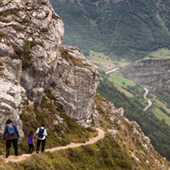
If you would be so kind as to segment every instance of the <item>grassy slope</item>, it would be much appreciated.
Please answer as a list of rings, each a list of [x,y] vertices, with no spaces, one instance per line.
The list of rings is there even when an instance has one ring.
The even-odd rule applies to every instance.
[[[152,112],[161,120],[164,119],[167,124],[170,125],[170,116],[169,116],[158,107],[160,107],[164,108],[167,112],[168,113],[170,113],[170,109],[168,108],[167,107],[167,103],[160,100],[159,99],[157,96],[151,93],[150,95],[149,93],[150,99],[153,103],[153,106],[151,108]]]
[[[133,97],[133,94],[132,94],[126,90],[123,88],[125,88],[129,85],[130,86],[132,86],[132,82],[131,84],[129,80],[128,82],[128,80],[121,77],[116,77],[112,76],[114,77],[109,77],[109,81],[112,81],[114,84],[118,89],[119,90],[125,94],[125,95],[129,97]],[[124,81],[124,85],[123,83]]]
[[[145,58],[144,59],[156,58],[159,59],[170,58],[170,50],[165,48],[161,48],[163,49],[159,49],[157,50],[152,52]]]
[[[53,152],[54,153],[47,152],[38,155],[34,155],[30,157],[24,161],[17,163],[9,163],[5,164],[0,158],[0,169],[4,169],[15,170],[13,169],[22,170],[57,170],[55,169],[62,170],[64,169],[69,170],[83,170],[87,169],[96,170],[106,170],[110,169],[119,170],[133,170],[137,169],[144,170],[148,169],[153,170],[158,170],[163,169],[154,161],[157,160],[166,167],[170,166],[170,164],[158,154],[148,145],[149,152],[143,147],[142,143],[146,143],[142,140],[138,140],[138,135],[133,133],[134,125],[140,133],[140,128],[136,126],[135,122],[128,122],[123,115],[123,117],[118,117],[112,114],[111,113],[109,108],[105,107],[107,111],[107,114],[102,111],[102,103],[104,102],[109,103],[103,97],[97,94],[95,98],[95,102],[100,116],[101,127],[105,130],[106,134],[105,138],[91,145],[82,146],[78,148],[62,150]],[[107,131],[107,129],[113,129],[118,131],[117,137],[113,138]],[[140,160],[139,162],[130,156],[132,151]],[[115,123],[113,124],[109,119],[111,116],[114,117]],[[79,128],[75,121],[73,121],[72,126]],[[119,119],[121,121],[121,125],[116,124]],[[126,130],[121,129],[123,125]],[[136,138],[136,142],[132,141]],[[149,164],[145,162],[148,160]]]

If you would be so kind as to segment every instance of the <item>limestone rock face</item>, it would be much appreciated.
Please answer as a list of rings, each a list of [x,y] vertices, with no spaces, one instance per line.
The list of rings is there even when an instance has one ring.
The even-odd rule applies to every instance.
[[[61,55],[56,68],[54,72],[52,74],[50,78],[49,82],[49,88],[57,99],[56,103],[62,105],[64,109],[66,114],[73,118],[78,120],[83,119],[89,118],[91,116],[91,112],[94,108],[94,104],[93,97],[95,96],[97,87],[99,83],[101,78],[99,73],[95,67],[95,66],[91,64],[86,60],[84,56],[77,48],[73,47],[66,46],[62,46]],[[51,86],[53,84],[55,84],[55,86]],[[66,54],[68,55],[63,55]]]
[[[159,59],[161,60],[155,59],[149,59],[147,60],[139,61],[122,69],[122,72],[127,78],[146,86],[155,90],[160,91],[164,93],[170,92],[170,71],[169,67],[170,63],[170,59]]]
[[[100,126],[99,115],[98,111],[96,110],[94,110],[93,118],[94,124],[95,127]]]
[[[22,73],[21,84],[26,90],[28,96],[38,103],[40,103],[43,92],[51,73],[56,66],[57,60],[59,56],[58,54],[58,50],[62,40],[64,32],[63,23],[59,17],[53,10],[48,0],[40,0],[36,1],[30,0],[15,0],[11,1],[7,0],[3,0],[1,3],[0,10],[1,17],[0,18],[0,33],[2,34],[0,40],[0,56],[8,56],[22,60],[22,66],[24,70]]]
[[[92,118],[91,114],[95,107],[93,99],[96,93],[96,90],[101,78],[100,75],[95,66],[87,61],[81,51],[75,47],[61,46],[64,33],[63,23],[59,16],[55,13],[48,0],[1,0],[0,3],[0,128],[0,137],[2,137],[4,126],[7,119],[10,118],[16,123],[20,133],[20,140],[22,140],[24,136],[22,123],[20,119],[23,105],[27,105],[34,109],[34,103],[41,103],[43,94],[44,96],[47,89],[54,95],[56,99],[55,103],[57,108],[62,107],[66,114],[75,119],[79,120],[83,120],[88,127],[91,127]],[[55,118],[52,124],[63,124],[63,121],[58,117]],[[99,116],[95,114],[95,124],[96,126],[100,125]],[[48,110],[43,110],[47,113],[48,113]]]
[[[7,57],[1,57],[0,60],[1,65],[0,68],[0,137],[2,138],[5,125],[7,119],[11,119],[17,125],[19,132],[20,136],[20,140],[21,142],[24,137],[24,134],[22,128],[23,130],[23,125],[20,119],[21,110],[24,103],[25,104],[27,102],[27,98],[25,94],[26,91],[25,90],[19,83],[20,83],[21,72],[22,68],[22,64],[20,60],[11,60],[11,58]]]

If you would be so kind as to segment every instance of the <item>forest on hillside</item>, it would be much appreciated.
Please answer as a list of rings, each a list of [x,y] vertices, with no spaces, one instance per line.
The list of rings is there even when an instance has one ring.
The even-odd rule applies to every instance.
[[[114,104],[116,108],[123,107],[125,112],[125,116],[130,120],[134,120],[139,124],[145,135],[149,137],[151,139],[151,143],[153,146],[162,156],[167,158],[167,160],[170,160],[170,147],[169,149],[170,143],[170,126],[165,123],[164,118],[163,120],[159,120],[150,110],[145,111],[144,113],[143,108],[143,107],[140,102],[134,98],[132,98],[126,97],[126,95],[118,90],[114,85],[114,83],[109,81],[107,77],[105,77],[98,87],[98,93]]]
[[[159,3],[155,1],[149,0],[142,0],[134,1],[136,0],[122,1],[116,3],[112,1],[97,1],[99,0],[92,1],[86,0],[88,1],[68,1],[70,0],[60,1],[50,0],[55,10],[59,15],[63,21],[65,25],[65,34],[63,44],[76,46],[81,49],[86,56],[88,56],[90,50],[102,52],[108,55],[113,59],[124,58],[130,60],[136,60],[146,56],[152,51],[156,50],[160,48],[170,48],[170,17],[169,12],[170,2],[166,0],[161,0]]]

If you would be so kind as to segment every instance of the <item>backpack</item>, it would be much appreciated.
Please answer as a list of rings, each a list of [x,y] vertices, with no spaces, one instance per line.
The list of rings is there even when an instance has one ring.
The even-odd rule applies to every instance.
[[[43,138],[44,136],[44,129],[39,128],[38,137],[39,138]]]
[[[8,127],[8,134],[12,135],[13,133],[14,135],[15,131],[13,124],[9,124]]]

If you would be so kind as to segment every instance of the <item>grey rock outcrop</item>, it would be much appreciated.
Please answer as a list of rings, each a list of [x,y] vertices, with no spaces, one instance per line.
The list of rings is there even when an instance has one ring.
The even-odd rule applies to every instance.
[[[96,110],[94,110],[93,118],[94,124],[95,127],[100,126],[99,115],[98,111]]]
[[[24,88],[20,86],[20,79],[21,75],[22,65],[20,60],[11,60],[11,58],[7,57],[1,57],[0,60],[1,65],[2,65],[0,69],[0,136],[2,139],[3,132],[5,125],[7,119],[11,119],[17,125],[19,132],[20,136],[20,140],[21,142],[24,137],[23,129],[23,125],[20,119],[21,110],[23,105],[27,102],[27,98],[25,94],[25,92],[26,92]]]
[[[117,116],[123,116],[124,114],[124,109],[122,107],[116,110],[113,106],[111,112]]]
[[[113,124],[114,122],[114,117],[112,116],[111,115],[110,119]]]
[[[113,108],[114,110],[114,106],[113,103],[109,102],[107,106],[111,109]]]
[[[57,99],[56,104],[60,104],[63,108],[66,114],[73,118],[78,120],[85,119],[89,118],[91,116],[91,112],[94,108],[94,104],[93,97],[95,96],[97,87],[100,81],[100,75],[94,65],[90,64],[85,58],[83,54],[77,48],[73,47],[66,46],[62,46],[62,52],[60,53],[67,53],[67,56],[61,56],[57,64],[56,68],[52,74],[49,80],[49,85],[48,87],[49,89]],[[52,88],[51,84],[56,84]]]
[[[48,0],[41,1],[37,1],[27,0],[29,1],[13,0],[14,1],[2,0],[3,5],[0,8],[0,12],[2,17],[0,19],[0,30],[1,34],[0,43],[0,56],[8,56],[21,59],[23,68],[27,68],[22,72],[21,85],[25,88],[28,96],[38,103],[40,104],[43,93],[48,81],[51,72],[55,69],[59,55],[59,47],[62,41],[63,36],[64,32],[63,22],[59,17],[53,10]]]
[[[79,120],[78,123],[85,128],[89,128],[92,127],[91,122],[92,124],[92,120],[90,119],[81,119],[83,120]]]
[[[135,159],[136,161],[140,161],[139,158],[134,155],[134,153],[131,153],[131,157]]]
[[[108,128],[108,132],[111,133],[111,134],[115,139],[118,132],[117,130],[109,129]]]

